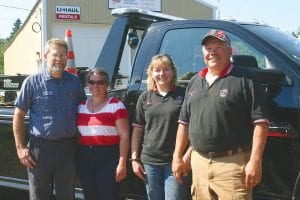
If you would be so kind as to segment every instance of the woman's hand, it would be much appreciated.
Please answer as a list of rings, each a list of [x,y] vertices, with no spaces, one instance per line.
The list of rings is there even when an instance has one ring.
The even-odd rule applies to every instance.
[[[116,181],[119,182],[125,179],[126,177],[127,170],[126,165],[127,164],[121,164],[119,163],[116,169]]]
[[[146,174],[143,166],[140,162],[140,161],[133,160],[132,163],[132,167],[133,171],[137,177],[138,176],[141,180],[143,180],[144,182]]]

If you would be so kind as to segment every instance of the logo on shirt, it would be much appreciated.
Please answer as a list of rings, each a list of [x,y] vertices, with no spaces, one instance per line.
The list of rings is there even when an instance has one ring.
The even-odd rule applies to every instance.
[[[189,96],[194,96],[192,95],[196,94],[196,90],[190,90],[188,93]]]
[[[220,89],[219,95],[220,93],[220,97],[224,98],[225,97],[229,94],[229,90],[227,89],[222,89],[221,91]]]
[[[153,101],[152,103],[152,100],[147,100],[146,102],[145,100],[145,104],[144,102],[145,106],[149,106],[152,105]]]
[[[54,94],[53,91],[44,91],[43,94],[45,96],[49,96]]]

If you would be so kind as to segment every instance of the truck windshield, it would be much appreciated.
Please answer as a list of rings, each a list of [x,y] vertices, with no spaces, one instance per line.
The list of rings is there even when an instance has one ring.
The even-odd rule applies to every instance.
[[[299,64],[300,64],[300,40],[289,34],[281,31],[275,28],[257,25],[242,25],[246,28],[253,32],[254,32],[272,45],[285,54],[285,55]]]

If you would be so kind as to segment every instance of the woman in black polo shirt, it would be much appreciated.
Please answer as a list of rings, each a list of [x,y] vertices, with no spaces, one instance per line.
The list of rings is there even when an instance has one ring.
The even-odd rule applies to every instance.
[[[141,94],[137,102],[135,118],[133,122],[132,145],[132,153],[131,157],[133,172],[145,182],[148,198],[150,200],[179,200],[186,199],[186,185],[178,183],[172,173],[171,167],[172,155],[175,145],[177,126],[177,122],[181,106],[183,102],[185,92],[184,88],[177,85],[177,70],[169,55],[163,54],[153,57],[147,71],[148,77],[147,82],[148,90]]]

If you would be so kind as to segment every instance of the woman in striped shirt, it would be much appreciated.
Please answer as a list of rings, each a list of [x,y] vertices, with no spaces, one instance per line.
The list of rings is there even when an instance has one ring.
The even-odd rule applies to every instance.
[[[109,86],[109,79],[108,74],[102,69],[96,68],[87,73],[87,82],[89,90],[92,95],[90,98],[80,104],[78,110],[78,115],[77,124],[80,135],[79,140],[78,162],[77,162],[79,178],[84,192],[85,199],[90,200],[113,200],[118,198],[119,182],[126,177],[126,163],[129,146],[129,134],[128,113],[123,103],[116,98],[107,96],[107,90]]]

